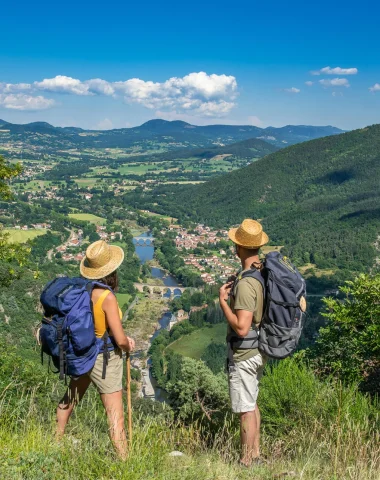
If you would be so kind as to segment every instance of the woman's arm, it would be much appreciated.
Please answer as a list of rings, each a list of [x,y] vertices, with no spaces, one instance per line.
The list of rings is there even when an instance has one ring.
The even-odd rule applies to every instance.
[[[125,335],[120,318],[119,307],[116,298],[114,294],[110,293],[105,299],[103,303],[103,311],[105,312],[106,318],[108,325],[117,344],[119,348],[127,352],[131,352],[135,348],[135,343],[133,339]]]

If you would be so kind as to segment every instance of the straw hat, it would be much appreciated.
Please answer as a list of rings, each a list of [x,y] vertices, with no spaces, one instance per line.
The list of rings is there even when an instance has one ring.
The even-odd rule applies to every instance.
[[[110,274],[120,266],[124,259],[124,250],[118,246],[109,245],[104,240],[99,240],[89,245],[86,251],[86,255],[82,260],[80,266],[80,271],[82,276],[89,279],[100,279]]]
[[[245,248],[250,249],[255,249],[259,248],[268,243],[269,239],[267,235],[263,230],[262,225],[258,222],[254,220],[250,219],[245,219],[239,227],[230,229],[228,233],[229,238],[236,244]]]

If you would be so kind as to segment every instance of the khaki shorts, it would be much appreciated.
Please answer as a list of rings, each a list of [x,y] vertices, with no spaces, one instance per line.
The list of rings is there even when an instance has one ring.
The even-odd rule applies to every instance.
[[[116,349],[111,351],[107,366],[105,379],[102,379],[103,365],[103,353],[99,354],[97,358],[94,367],[85,375],[89,376],[100,394],[108,394],[117,392],[122,390],[123,362],[121,349]]]
[[[255,356],[247,360],[240,361],[229,367],[229,388],[232,410],[235,413],[242,413],[252,411],[255,409],[259,390],[259,382],[262,376],[265,364],[267,360],[260,353]]]

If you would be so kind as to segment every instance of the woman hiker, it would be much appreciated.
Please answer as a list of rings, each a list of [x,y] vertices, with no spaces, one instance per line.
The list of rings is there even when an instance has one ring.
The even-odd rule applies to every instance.
[[[101,352],[97,358],[94,366],[88,373],[78,377],[72,377],[67,390],[57,408],[57,437],[62,438],[67,424],[74,407],[83,397],[91,382],[95,385],[99,393],[106,412],[109,426],[109,434],[118,455],[124,460],[127,455],[127,442],[124,424],[124,417],[122,395],[122,382],[123,368],[122,351],[130,352],[136,347],[133,339],[125,335],[121,322],[122,314],[115,296],[118,286],[117,270],[124,258],[124,252],[120,247],[109,245],[105,241],[100,240],[93,243],[87,248],[85,257],[82,261],[80,267],[80,274],[87,279],[94,280],[110,287],[112,291],[103,288],[95,287],[92,292],[92,298],[96,338],[101,338],[108,331],[112,342],[106,369],[105,379],[103,375],[104,356]]]

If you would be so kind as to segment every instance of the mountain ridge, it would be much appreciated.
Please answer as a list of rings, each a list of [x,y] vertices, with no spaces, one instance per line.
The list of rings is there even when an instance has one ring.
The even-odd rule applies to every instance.
[[[45,140],[30,137],[34,134],[49,134],[51,143],[54,136],[58,141],[61,139],[79,147],[95,147],[124,148],[136,145],[140,142],[153,140],[159,143],[172,145],[177,143],[184,147],[208,147],[214,145],[224,145],[234,143],[252,138],[258,138],[278,147],[305,141],[323,136],[344,133],[344,131],[336,127],[326,126],[291,126],[262,128],[250,125],[226,125],[218,124],[201,126],[193,125],[179,120],[171,121],[160,119],[153,119],[136,127],[105,130],[96,130],[82,129],[78,127],[56,127],[46,122],[33,122],[26,124],[15,124],[2,120],[1,125],[5,126],[11,136],[18,135],[16,140],[36,142]]]

